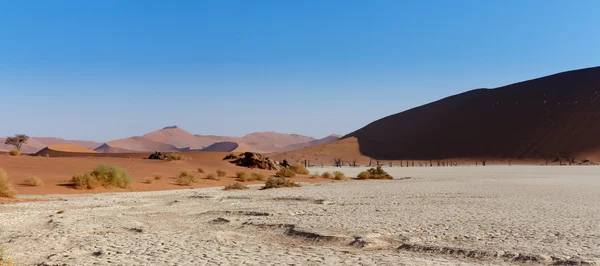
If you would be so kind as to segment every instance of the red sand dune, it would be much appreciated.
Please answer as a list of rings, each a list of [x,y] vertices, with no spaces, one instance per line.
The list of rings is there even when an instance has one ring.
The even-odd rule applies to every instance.
[[[90,149],[86,148],[73,144],[59,144],[55,145],[51,145],[39,151],[34,155],[39,156],[45,156],[47,155],[53,157],[71,153],[96,153],[95,151]]]
[[[23,145],[21,151],[25,153],[35,153],[46,147],[51,145],[64,144],[73,144],[84,147],[90,149],[94,149],[102,144],[97,142],[92,141],[72,140],[67,140],[62,138],[48,137],[31,137],[28,142],[28,143]],[[4,144],[6,138],[0,138],[0,151],[8,151],[14,149],[14,147],[9,145]]]
[[[281,151],[284,147],[295,144],[306,143],[315,140],[315,138],[294,134],[284,134],[271,131],[269,132],[260,132],[252,133],[242,137],[242,143],[243,143],[255,148],[256,151],[261,152],[268,152]]]
[[[307,142],[289,145],[282,148],[281,151],[289,151],[296,150],[308,147],[315,146],[332,142],[339,140],[341,136],[333,134],[331,135],[321,139],[314,140]]]
[[[453,96],[380,119],[346,136],[356,138],[362,154],[373,158],[392,159],[482,158],[553,159],[561,153],[578,156],[580,160],[597,158],[600,148],[600,67],[565,72],[494,89],[477,89]],[[581,158],[584,154],[591,158]]]
[[[102,152],[135,152],[158,151],[177,151],[177,147],[166,143],[158,142],[148,139],[144,137],[132,137],[110,141],[97,148],[95,151]]]

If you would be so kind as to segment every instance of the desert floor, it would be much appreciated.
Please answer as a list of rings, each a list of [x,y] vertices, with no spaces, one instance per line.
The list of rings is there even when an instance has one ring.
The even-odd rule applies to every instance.
[[[258,184],[248,191],[223,191],[221,187],[141,192],[113,192],[89,195],[45,195],[46,202],[28,202],[0,205],[0,244],[11,258],[23,264],[64,265],[199,265],[212,264],[235,265],[340,265],[470,265],[491,264],[495,265],[524,263],[533,264],[571,264],[600,262],[600,166],[487,166],[483,167],[424,167],[387,169],[399,180],[331,182],[307,184],[300,188],[260,190]],[[342,168],[350,176],[362,169]],[[329,169],[311,169],[321,172]]]

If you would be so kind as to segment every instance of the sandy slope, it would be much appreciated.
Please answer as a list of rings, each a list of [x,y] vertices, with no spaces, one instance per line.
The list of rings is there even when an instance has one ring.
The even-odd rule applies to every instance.
[[[74,140],[66,140],[61,138],[51,137],[31,137],[27,144],[23,145],[22,152],[29,153],[35,153],[46,147],[51,145],[68,144],[72,144],[80,146],[86,148],[90,149],[94,149],[102,144],[97,142],[92,141]],[[5,145],[5,138],[0,138],[0,151],[9,151],[15,148],[13,146]]]
[[[15,259],[27,264],[104,265],[113,264],[136,265],[157,265],[170,264],[187,265],[224,264],[273,265],[289,264],[304,265],[455,265],[571,264],[600,262],[600,206],[591,203],[600,201],[600,167],[558,167],[514,166],[508,167],[395,168],[397,175],[413,177],[409,179],[389,181],[357,181],[314,184],[295,189],[259,190],[228,192],[215,188],[188,190],[67,196],[59,195],[47,197],[63,199],[57,201],[0,205],[0,242]]]
[[[380,119],[346,136],[358,138],[362,154],[370,157],[386,159],[419,159],[500,157],[501,158],[532,158],[537,159],[556,158],[560,152],[575,156],[580,160],[587,159],[596,160],[600,159],[600,82],[600,67],[560,73],[555,75],[518,83],[495,89],[480,89],[466,92]]]

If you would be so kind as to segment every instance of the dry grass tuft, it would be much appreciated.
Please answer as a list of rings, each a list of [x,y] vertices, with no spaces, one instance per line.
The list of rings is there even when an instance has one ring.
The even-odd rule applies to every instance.
[[[80,189],[93,189],[97,187],[102,186],[107,188],[114,187],[122,188],[126,188],[130,186],[132,182],[132,180],[128,172],[124,169],[113,166],[106,164],[102,164],[97,167],[92,171],[88,173],[84,174],[77,174],[72,177],[72,182],[75,188]]]
[[[197,177],[193,174],[187,171],[182,171],[176,180],[175,182],[177,185],[184,186],[189,186],[192,184],[197,182]]]
[[[333,173],[335,181],[336,180],[343,180],[345,178],[345,174],[343,172],[339,171],[334,171]]]
[[[198,173],[205,173],[205,172],[203,168],[199,168],[197,169]]]
[[[248,173],[247,173],[243,171],[239,171],[235,173],[237,179],[243,180],[244,181],[249,179]]]
[[[287,187],[300,187],[301,185],[290,180],[285,178],[275,177],[270,177],[266,182],[262,189],[282,188]]]
[[[315,179],[321,177],[321,175],[317,172],[314,173],[309,176],[310,179]]]
[[[158,180],[157,181],[162,179],[162,176],[157,174],[155,176],[154,174],[154,178],[153,176],[154,180]]]
[[[302,175],[308,175],[309,173],[309,171],[303,166],[299,164],[295,164],[290,166],[290,169],[297,174]]]
[[[12,260],[6,255],[5,250],[4,248],[0,247],[0,266],[17,266],[18,264]]]
[[[3,169],[0,169],[0,198],[14,198],[15,196],[15,192],[11,185],[9,184],[8,177],[6,173]]]
[[[16,150],[10,150],[8,154],[12,156],[18,156],[20,155],[20,151]]]
[[[287,178],[295,177],[296,173],[290,168],[289,168],[283,167],[285,168],[281,168],[278,172],[276,172],[275,176],[278,177],[289,177]]]
[[[152,179],[145,179],[143,182],[143,183],[148,184],[152,184],[154,180]]]
[[[166,155],[165,156],[165,160],[172,161],[180,161],[185,159],[185,157],[183,155],[179,154],[168,154]]]
[[[358,179],[393,179],[393,177],[383,170],[381,166],[377,166],[376,168],[372,168],[362,172],[358,175]]]
[[[266,176],[264,174],[258,173],[252,173],[251,175],[251,179],[254,180],[262,181],[266,180]]]
[[[29,178],[24,181],[24,185],[36,187],[40,187],[44,185],[43,181],[37,177],[34,176]]]
[[[218,178],[217,175],[213,173],[209,173],[208,175],[207,173],[206,179],[213,180],[220,180],[219,176]]]
[[[250,188],[247,185],[237,182],[226,186],[225,186],[224,190],[246,190]]]
[[[326,179],[330,179],[334,176],[329,172],[324,172],[321,176],[321,177]]]
[[[228,173],[224,170],[218,169],[216,172],[218,177],[225,177],[227,174]]]

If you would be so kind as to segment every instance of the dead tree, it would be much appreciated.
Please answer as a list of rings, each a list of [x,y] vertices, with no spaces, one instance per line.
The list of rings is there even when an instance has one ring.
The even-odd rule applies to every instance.
[[[354,167],[358,167],[357,163],[357,159],[355,158],[353,158],[349,163],[350,166]]]
[[[339,158],[334,158],[333,161],[334,166],[337,167],[342,167],[343,165],[343,163],[342,158],[341,158],[337,157]]]
[[[486,166],[486,162],[488,161],[485,160],[481,160],[482,164],[482,166]]]

